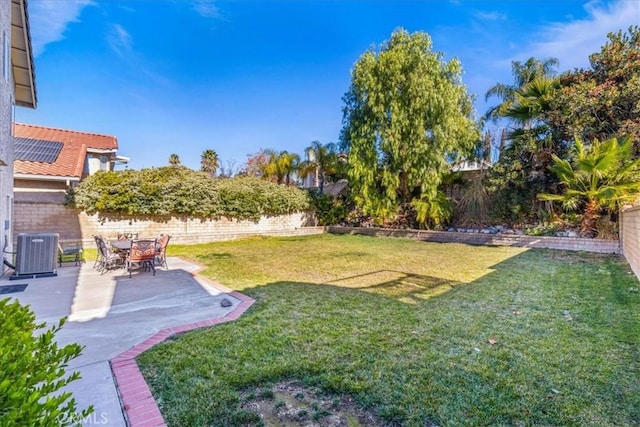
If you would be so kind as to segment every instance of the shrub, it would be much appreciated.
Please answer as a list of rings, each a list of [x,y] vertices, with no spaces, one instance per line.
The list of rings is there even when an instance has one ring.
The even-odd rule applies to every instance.
[[[419,228],[427,227],[428,228],[435,228],[440,227],[449,221],[453,213],[453,206],[446,196],[442,191],[438,191],[435,197],[430,198],[414,199],[411,204],[415,210],[416,220]]]
[[[0,424],[11,426],[41,426],[64,425],[86,418],[94,411],[92,407],[77,413],[76,403],[70,392],[55,393],[61,388],[80,378],[80,374],[75,372],[65,377],[64,366],[71,360],[80,355],[82,348],[77,344],[72,344],[59,348],[54,340],[55,335],[66,321],[63,317],[57,325],[39,334],[33,332],[45,327],[45,323],[36,324],[34,314],[27,306],[23,306],[17,301],[10,303],[10,298],[0,299],[0,371],[2,375],[0,382]]]
[[[163,167],[150,169],[100,172],[85,179],[75,190],[68,193],[66,205],[71,205],[90,213],[116,213],[130,215],[187,215],[195,217],[216,219],[222,217],[256,221],[263,215],[278,215],[309,210],[309,201],[305,192],[296,188],[279,185],[255,178],[245,177],[222,179],[213,179],[208,174],[184,168]]]
[[[342,199],[332,199],[329,195],[317,192],[310,192],[312,204],[315,209],[319,225],[335,225],[344,222],[349,212],[349,208]]]
[[[464,225],[483,226],[489,221],[490,199],[486,187],[486,181],[483,172],[482,176],[478,176],[466,182],[461,193],[461,197],[456,206],[456,216],[459,224]]]

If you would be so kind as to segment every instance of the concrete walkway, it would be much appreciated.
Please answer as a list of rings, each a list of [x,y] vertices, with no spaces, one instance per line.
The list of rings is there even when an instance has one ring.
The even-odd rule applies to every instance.
[[[131,279],[123,269],[115,269],[103,275],[92,268],[94,262],[88,261],[78,268],[68,263],[58,270],[58,277],[17,280],[9,281],[7,276],[2,277],[0,285],[29,284],[24,291],[7,295],[31,306],[39,322],[54,324],[62,317],[68,316],[68,321],[57,335],[57,341],[61,345],[75,342],[85,347],[81,355],[70,363],[67,372],[78,371],[83,377],[69,385],[80,410],[94,404],[94,414],[84,421],[83,425],[128,426],[165,425],[154,401],[135,364],[136,355],[174,334],[235,319],[253,303],[251,299],[197,275],[200,267],[171,256],[168,260],[169,269],[157,268],[155,277],[149,272],[134,272]],[[224,297],[233,304],[227,307],[220,306]]]

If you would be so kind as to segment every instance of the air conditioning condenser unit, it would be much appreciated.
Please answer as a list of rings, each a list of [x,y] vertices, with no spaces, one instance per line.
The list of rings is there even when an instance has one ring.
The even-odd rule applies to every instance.
[[[9,278],[12,280],[16,279],[57,276],[56,266],[58,249],[58,243],[59,237],[58,233],[19,233],[17,241],[17,247],[15,269],[15,273]]]

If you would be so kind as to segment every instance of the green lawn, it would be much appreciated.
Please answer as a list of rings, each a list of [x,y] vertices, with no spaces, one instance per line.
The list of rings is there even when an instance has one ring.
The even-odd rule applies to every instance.
[[[188,257],[208,266],[204,274],[258,300],[238,321],[181,335],[140,356],[138,361],[169,425],[181,426],[261,424],[240,406],[254,387],[265,389],[278,382],[295,380],[333,396],[348,396],[388,425],[640,425],[640,284],[620,257],[557,251],[426,243],[408,240],[341,235],[320,235],[307,237],[257,239],[189,246],[170,245],[168,255]]]

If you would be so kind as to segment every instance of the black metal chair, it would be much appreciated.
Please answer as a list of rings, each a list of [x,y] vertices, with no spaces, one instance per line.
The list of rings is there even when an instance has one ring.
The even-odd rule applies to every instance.
[[[94,263],[93,268],[97,268],[99,266],[102,255],[101,250],[100,240],[102,240],[102,236],[98,235],[94,235],[93,237],[96,244],[96,259]]]
[[[94,267],[97,265],[97,269],[103,273],[113,267],[122,267],[124,258],[118,253],[114,253],[110,248],[105,239],[101,236],[94,236],[98,249],[98,258]]]

